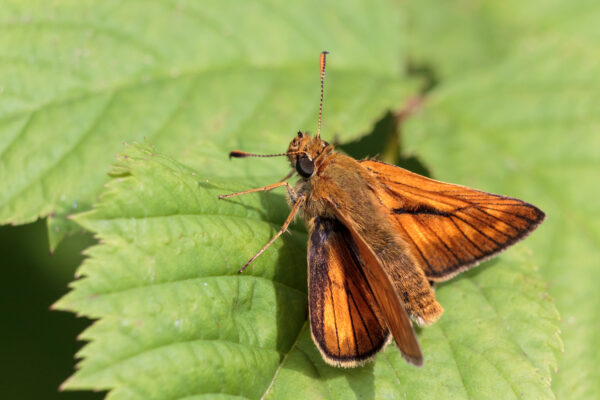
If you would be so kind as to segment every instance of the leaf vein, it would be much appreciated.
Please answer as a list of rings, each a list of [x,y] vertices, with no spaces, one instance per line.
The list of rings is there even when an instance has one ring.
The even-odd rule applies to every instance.
[[[79,136],[71,146],[63,153],[59,156],[48,166],[22,187],[15,192],[8,195],[8,197],[4,200],[3,204],[6,204],[17,197],[40,181],[62,163],[69,154],[74,154],[78,147],[82,145],[85,140],[91,135],[101,122],[104,115],[113,103],[115,98],[113,93],[106,101],[98,113],[91,122],[89,127],[81,132]]]

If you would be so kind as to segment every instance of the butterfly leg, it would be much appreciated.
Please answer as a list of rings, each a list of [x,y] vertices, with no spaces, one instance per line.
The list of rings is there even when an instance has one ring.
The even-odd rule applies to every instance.
[[[299,210],[305,198],[304,195],[300,195],[300,196],[296,198],[294,204],[290,213],[280,230],[266,245],[262,248],[247,262],[244,265],[237,273],[241,273],[257,258],[278,238],[285,232]]]
[[[220,199],[224,199],[256,192],[264,191],[268,191],[282,186],[286,186],[291,199],[295,204],[295,201],[298,197],[295,191],[291,185],[288,182],[282,181],[264,187],[251,189],[240,192],[224,195],[219,195],[218,198]],[[286,177],[284,180],[288,178]]]

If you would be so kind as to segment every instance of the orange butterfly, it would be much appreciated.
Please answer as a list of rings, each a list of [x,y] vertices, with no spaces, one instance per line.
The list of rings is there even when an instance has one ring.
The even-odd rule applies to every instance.
[[[282,181],[265,187],[227,195],[220,195],[221,199],[258,191],[264,191],[286,186],[292,210],[281,229],[265,246],[242,267],[240,273],[286,230],[300,210],[309,228],[308,259],[308,289],[309,315],[312,337],[326,362],[334,366],[353,367],[372,359],[393,337],[404,358],[414,365],[422,365],[423,358],[410,318],[420,325],[428,325],[439,319],[443,311],[435,296],[430,283],[444,281],[492,256],[525,237],[541,223],[546,215],[537,207],[519,200],[433,180],[392,165],[372,160],[357,160],[334,152],[333,146],[320,138],[326,52],[320,58],[321,96],[317,134],[315,138],[301,132],[292,140],[286,153],[267,155],[259,155],[236,151],[230,152],[230,157],[260,157],[287,156],[293,169]],[[295,172],[301,177],[294,187],[286,182]]]

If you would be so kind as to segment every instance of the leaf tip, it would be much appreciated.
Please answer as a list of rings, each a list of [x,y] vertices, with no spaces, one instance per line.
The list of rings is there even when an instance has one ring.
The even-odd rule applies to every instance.
[[[62,298],[53,303],[49,306],[49,310],[54,311],[65,311],[65,309],[62,304]]]
[[[70,389],[70,386],[73,380],[73,376],[71,376],[64,381],[64,382],[59,385],[58,390],[59,392],[63,392]]]

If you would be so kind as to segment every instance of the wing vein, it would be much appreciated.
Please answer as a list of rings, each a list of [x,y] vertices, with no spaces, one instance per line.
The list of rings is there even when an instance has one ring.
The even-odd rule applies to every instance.
[[[454,252],[446,243],[436,232],[434,232],[436,231],[426,224],[422,223],[418,218],[415,218],[415,219],[419,226],[423,227],[427,230],[431,232],[439,241],[446,249],[455,259],[458,264],[460,264],[460,258]]]
[[[476,231],[480,233],[480,234],[496,244],[498,247],[502,247],[502,244],[494,239],[494,238],[488,235],[484,232],[479,229],[474,225],[473,225],[469,222],[463,218],[457,215],[454,215],[454,217],[460,220],[466,224],[470,226]]]
[[[358,341],[354,324],[354,321],[352,313],[350,301],[347,302],[349,317],[350,315],[350,320],[354,339],[354,343],[356,355],[359,355]],[[352,293],[349,288],[349,286],[346,281],[345,285],[347,294],[350,298],[358,311],[358,307],[357,307]],[[360,312],[358,312],[358,313],[360,317]],[[362,316],[361,319],[362,321]]]
[[[452,218],[451,216],[449,219],[456,228],[462,235],[465,239],[469,241],[473,246],[483,254],[486,252],[478,246],[477,243],[467,236],[464,231],[460,228]]]
[[[427,258],[425,256],[422,250],[418,244],[412,237],[406,229],[400,224],[397,225],[400,226],[400,227],[404,232],[407,238],[411,241],[421,257],[425,262],[427,264],[428,268],[437,273],[439,273],[431,264]]]
[[[513,216],[521,219],[527,221],[525,222],[532,223],[532,224],[537,222],[537,220],[528,218],[526,216],[516,213],[511,212],[507,210],[503,210],[490,207],[487,207],[488,203],[480,205],[481,208],[489,209]],[[523,204],[514,204],[517,205],[523,206]],[[517,229],[519,228],[514,228]]]
[[[453,215],[459,218],[458,213],[466,214],[466,217],[469,217],[477,221],[499,233],[499,234],[504,236],[507,237],[507,240],[510,240],[513,236],[506,233],[505,232],[498,229],[493,225],[488,223],[485,219],[482,219],[472,214],[469,214],[465,213],[462,209],[456,213],[453,213]],[[492,215],[484,212],[482,211],[485,215],[488,215],[504,223],[505,223],[512,228],[518,231],[520,230],[516,228],[515,228],[511,225]],[[494,241],[500,246],[501,246],[501,243]],[[474,225],[468,224],[470,225],[474,227]]]
[[[337,323],[336,311],[334,298],[332,288],[333,284],[328,274],[327,276],[329,285],[328,286],[331,299],[332,308],[334,316],[333,321],[334,319],[334,324],[336,336],[336,341],[338,349],[338,357],[341,357],[341,351],[339,337]]]

